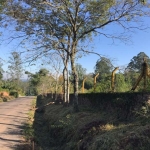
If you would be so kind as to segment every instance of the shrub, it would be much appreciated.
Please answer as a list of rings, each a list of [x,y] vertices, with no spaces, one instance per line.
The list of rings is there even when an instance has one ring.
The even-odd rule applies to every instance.
[[[10,96],[15,96],[13,97],[18,98],[19,95],[17,91],[10,91]]]

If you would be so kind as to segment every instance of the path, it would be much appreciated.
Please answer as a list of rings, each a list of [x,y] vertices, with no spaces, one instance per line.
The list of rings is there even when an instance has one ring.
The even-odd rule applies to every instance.
[[[27,120],[29,110],[31,107],[31,103],[34,98],[34,97],[29,96],[31,97],[21,97],[14,100],[8,102],[0,103],[0,150],[15,150],[15,146],[20,144],[23,141],[22,132],[24,125],[24,124]]]

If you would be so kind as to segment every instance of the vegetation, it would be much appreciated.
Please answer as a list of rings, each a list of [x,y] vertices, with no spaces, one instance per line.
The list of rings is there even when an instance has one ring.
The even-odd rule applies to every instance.
[[[78,0],[48,1],[42,0],[32,1],[28,0],[16,1],[9,0],[0,2],[0,26],[15,31],[15,35],[7,38],[11,41],[19,38],[22,41],[18,44],[22,46],[20,52],[13,51],[8,61],[8,70],[4,73],[2,67],[2,63],[0,63],[0,90],[8,91],[10,95],[17,97],[20,95],[36,95],[41,94],[44,102],[40,101],[41,106],[49,99],[44,99],[48,93],[55,93],[53,101],[57,102],[58,104],[62,102],[62,98],[56,95],[64,92],[64,102],[69,103],[69,93],[73,93],[72,99],[74,111],[69,107],[62,107],[62,105],[50,105],[51,103],[42,107],[43,114],[35,114],[34,131],[32,123],[27,126],[26,133],[28,141],[32,136],[35,141],[46,148],[51,147],[54,149],[77,149],[86,150],[91,149],[95,150],[100,148],[103,150],[111,146],[113,150],[126,149],[133,149],[137,146],[141,149],[149,149],[149,134],[145,134],[149,129],[149,106],[142,105],[141,108],[135,107],[135,102],[133,96],[131,99],[119,97],[121,95],[113,96],[112,91],[119,92],[129,92],[137,80],[140,75],[140,70],[143,60],[146,56],[148,64],[150,64],[149,58],[144,52],[140,52],[138,55],[133,57],[131,61],[127,66],[125,70],[120,70],[116,73],[114,87],[113,91],[111,85],[112,71],[114,67],[110,59],[102,56],[99,54],[87,49],[88,42],[90,42],[97,36],[104,36],[108,38],[120,40],[126,42],[130,33],[136,29],[145,29],[140,18],[149,16],[150,11],[149,6],[149,1],[126,0],[122,1],[116,0],[96,0]],[[55,59],[49,63],[53,66],[52,72],[45,68],[41,68],[36,72],[33,73],[26,70],[29,80],[27,81],[22,81],[23,71],[22,61],[30,63],[42,58],[46,59]],[[76,63],[76,60],[84,55],[93,53],[100,56],[95,65],[94,73],[86,74],[86,69],[81,65]],[[83,92],[85,88],[86,96],[81,99],[86,99],[94,108],[86,106],[78,108],[79,100],[78,94]],[[116,25],[124,30],[118,30],[114,33],[111,31],[104,30],[111,25]],[[143,91],[142,81],[136,89],[136,91]],[[136,110],[136,115],[131,119],[127,115]],[[63,69],[57,68],[53,61],[60,65],[63,64]],[[3,97],[4,93],[1,93],[2,101],[8,101]],[[150,91],[150,86],[148,85],[145,90]],[[101,93],[101,97],[97,97],[97,93]],[[101,111],[95,107],[100,105]],[[69,76],[69,65],[71,69]],[[20,54],[23,54],[23,61]],[[39,133],[43,136],[38,137]],[[150,82],[147,78],[147,83]],[[125,94],[133,95],[131,93]],[[75,111],[78,113],[73,113]]]
[[[36,106],[36,100],[35,98],[32,102],[30,112],[29,110],[28,116],[28,120],[25,125],[25,127],[23,131],[23,133],[25,141],[22,145],[18,145],[17,150],[23,149],[27,149],[29,150],[34,149],[41,150],[43,150],[36,146],[36,144],[34,142],[34,133],[35,135],[34,131],[33,126],[35,111],[34,109]]]
[[[99,73],[101,75],[99,76],[98,77],[99,82],[101,78],[101,76],[105,75],[104,76],[107,74],[110,74],[112,72],[113,66],[110,60],[111,59],[109,59],[105,57],[101,57],[101,59],[100,59],[96,62],[95,69],[95,74]]]
[[[144,57],[145,58],[147,59],[147,63],[150,64],[150,59],[144,52],[140,52],[137,56],[134,56],[131,60],[131,61],[128,65],[126,69],[126,70],[130,71],[134,72],[132,71],[136,72],[140,72],[141,70],[141,65],[143,61]]]
[[[90,107],[92,106],[79,105],[80,109],[80,112],[74,114],[71,107],[62,107],[62,105],[56,105],[52,104],[45,107],[44,111],[40,113],[36,112],[35,116],[34,125],[34,130],[36,142],[40,145],[43,150],[49,148],[53,150],[59,149],[62,150],[64,149],[67,150],[73,149],[71,150],[97,150],[101,149],[103,150],[107,149],[118,150],[122,149],[125,150],[131,149],[146,150],[150,148],[150,125],[149,127],[150,119],[150,111],[145,111],[145,108],[141,107],[135,112],[137,114],[127,119],[123,117],[125,112],[120,114],[118,119],[118,110],[115,110],[115,105],[117,106],[119,104],[114,104],[114,109],[107,108],[103,109],[97,109]],[[49,102],[51,100],[48,98],[39,96],[37,100],[37,106],[41,106]],[[149,105],[146,107],[150,107]]]
[[[26,94],[29,95],[36,95],[41,94],[52,93],[56,93],[61,92],[59,87],[62,85],[61,76],[59,76],[59,79],[55,78],[55,76],[51,75],[48,70],[43,68],[44,69],[41,69],[37,72],[34,74],[31,73],[27,71],[24,73],[28,74],[29,80],[29,87],[30,87],[27,92]]]
[[[22,81],[20,77],[22,77],[22,66],[20,66],[22,61],[20,56],[19,60],[15,58],[12,63],[12,57],[9,62],[11,62],[9,66],[7,71],[3,71],[3,66],[2,62],[0,68],[1,72],[0,87],[1,91],[6,91],[12,94],[13,93],[18,93],[15,97],[20,94],[21,95],[34,95],[50,93],[55,93],[56,95],[63,92],[64,79],[63,74],[61,69],[57,68],[57,66],[55,66],[56,71],[52,70],[48,70],[44,68],[39,69],[39,71],[35,73],[32,73],[28,71],[24,73],[28,75],[28,80]],[[111,90],[111,81],[112,71],[114,67],[110,59],[106,58],[101,58],[103,59],[98,59],[96,63],[94,69],[95,67],[94,73],[92,73],[86,74],[86,70],[87,69],[83,68],[81,64],[76,64],[78,75],[79,81],[78,79],[79,85],[79,93],[83,93],[83,81],[85,78],[84,85],[84,92],[86,93],[90,93],[95,91],[96,93],[103,92],[110,92]],[[140,69],[142,67],[138,67],[139,69],[134,69],[134,67],[136,65],[132,65],[137,63],[133,62],[133,61],[136,57],[136,62],[142,65],[142,59],[143,57],[147,57],[147,61],[149,62],[149,58],[144,52],[140,52],[140,53],[133,57],[134,59],[131,59],[131,61],[124,70],[120,70],[116,72],[115,77],[115,92],[126,92],[130,91],[133,86],[137,81],[137,80],[140,75]],[[74,89],[73,84],[73,77],[71,71],[70,72],[69,78],[70,80],[70,84],[69,89],[70,93],[73,93]],[[141,81],[139,85],[136,89],[136,91],[142,91],[143,87],[143,81]],[[97,82],[94,90],[94,75],[99,72],[99,76],[97,78]],[[147,89],[145,90],[149,91],[150,87],[148,83],[150,82],[149,78],[147,78]],[[4,73],[7,78],[3,80]],[[20,62],[19,64],[15,63],[15,61]],[[18,74],[16,70],[15,72],[15,67],[18,71]],[[56,76],[58,72],[59,70],[59,74]],[[18,55],[19,58],[19,56],[17,53],[13,53]],[[54,62],[52,63],[54,67]]]
[[[82,82],[83,80],[86,76],[86,68],[83,68],[81,64],[76,64],[76,68],[78,76],[78,79],[79,89],[83,88],[82,87]],[[70,72],[70,81],[73,85],[74,80],[73,82],[74,79],[72,78],[74,78],[72,74],[72,72]]]
[[[24,38],[20,44],[25,44],[24,41],[28,40],[27,45],[33,45],[26,49],[29,57],[25,57],[31,62],[39,58],[43,57],[47,57],[55,52],[59,54],[63,60],[65,71],[67,73],[67,67],[70,62],[73,79],[74,102],[76,109],[78,102],[78,76],[76,66],[76,60],[80,55],[90,53],[95,53],[86,49],[86,43],[92,38],[100,35],[113,39],[118,39],[122,41],[129,40],[127,32],[136,29],[143,29],[140,23],[141,21],[138,22],[139,18],[149,16],[149,1],[128,0],[122,1],[116,1],[118,0],[110,1],[111,0],[103,1],[90,1],[88,0],[84,1],[80,0],[76,1],[72,0],[70,1],[66,0],[62,1],[45,1],[41,0],[37,1],[31,1],[27,0],[19,1],[14,1],[8,0],[5,6],[2,17],[3,21],[2,26],[8,26],[8,22],[10,19],[14,23],[15,29],[20,35],[16,37],[16,35],[11,37],[12,39],[19,38]],[[104,28],[109,27],[109,25],[115,25],[120,25],[118,26],[123,28],[123,33],[115,33],[111,32],[109,33],[105,32]],[[25,52],[24,50],[21,52]]]

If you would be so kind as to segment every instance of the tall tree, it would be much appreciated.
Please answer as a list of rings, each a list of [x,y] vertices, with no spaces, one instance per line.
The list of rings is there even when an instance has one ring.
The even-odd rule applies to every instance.
[[[123,0],[125,1],[117,0],[96,0],[98,1],[92,0],[50,0],[52,1],[44,0],[29,0],[17,1],[7,0],[8,7],[4,11],[8,15],[16,19],[16,30],[23,34],[19,35],[19,37],[24,37],[26,32],[25,41],[27,38],[31,38],[33,43],[35,43],[38,48],[32,49],[28,49],[28,53],[31,50],[32,55],[34,59],[40,57],[46,53],[50,50],[54,50],[65,51],[69,55],[71,63],[72,73],[74,77],[74,94],[75,96],[74,101],[74,105],[77,109],[78,99],[78,78],[77,71],[75,66],[77,53],[81,51],[84,52],[90,52],[82,47],[84,41],[90,37],[93,37],[93,35],[103,35],[110,38],[117,38],[121,40],[128,39],[124,37],[126,32],[131,30],[137,28],[139,29],[140,25],[134,23],[137,23],[138,17],[149,15],[149,6],[148,2],[143,4],[138,0]],[[114,24],[122,26],[125,32],[118,35],[113,33],[108,33],[103,30],[106,26],[110,25]],[[9,18],[3,16],[7,19],[11,19]]]
[[[108,77],[105,77],[109,75],[109,77],[113,68],[113,66],[110,59],[109,59],[105,57],[101,57],[101,59],[97,60],[95,67],[95,74],[99,73],[99,76],[97,78],[98,81],[103,80],[105,79],[103,78],[107,78]]]
[[[113,66],[110,59],[103,57],[102,57],[96,62],[95,69],[95,73],[106,74],[112,73],[111,72],[113,68]]]
[[[12,52],[10,57],[9,58],[8,65],[9,63],[8,68],[8,72],[11,80],[15,82],[13,83],[15,83],[17,87],[19,87],[19,83],[21,78],[23,74],[23,69],[21,57],[19,53],[17,52]]]
[[[27,92],[31,95],[35,95],[40,94],[51,92],[53,90],[54,93],[53,87],[54,88],[55,83],[55,79],[50,75],[49,76],[49,71],[47,69],[43,68],[41,69],[37,72],[34,74],[27,71],[26,70],[25,74],[28,74],[29,78],[29,87],[30,85],[29,92]]]
[[[134,56],[131,60],[126,69],[132,71],[140,72],[139,71],[141,70],[142,62],[143,64],[143,59],[146,58],[147,59],[147,63],[150,64],[150,59],[144,52],[140,52],[141,53],[137,54],[137,56]]]
[[[55,101],[57,98],[57,96],[59,85],[60,87],[59,80],[60,75],[61,77],[62,71],[63,62],[59,54],[57,53],[53,53],[53,55],[51,54],[48,58],[43,60],[44,62],[44,64],[48,64],[51,71],[51,76],[53,76],[53,78],[54,78],[56,82],[55,83]]]
[[[4,71],[2,67],[3,65],[3,64],[0,60],[0,80],[2,80]]]

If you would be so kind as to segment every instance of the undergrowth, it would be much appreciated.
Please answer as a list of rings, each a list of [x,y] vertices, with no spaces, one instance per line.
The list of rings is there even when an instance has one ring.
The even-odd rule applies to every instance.
[[[24,135],[25,142],[24,146],[23,146],[19,149],[23,148],[21,149],[34,150],[36,149],[37,150],[41,150],[41,148],[36,145],[35,138],[36,140],[33,124],[34,123],[35,109],[34,109],[36,106],[36,99],[34,99],[31,104],[31,108],[29,112],[28,113],[28,120],[25,125],[25,127],[23,131],[23,135]]]
[[[146,150],[150,149],[150,118],[149,105],[146,111],[145,108],[141,108],[141,110],[135,113],[135,115],[131,118],[127,120],[121,120],[115,111],[98,111],[98,110],[86,107],[79,107],[80,111],[76,113],[73,112],[72,106],[67,107],[63,107],[63,105],[57,105],[53,104],[46,107],[45,108],[44,112],[35,114],[34,127],[35,135],[37,138],[36,140],[43,150],[76,150]],[[43,98],[39,103],[41,104],[45,102]]]
[[[34,109],[31,109],[34,108],[36,105],[36,99],[34,99],[31,104],[31,108],[30,111],[28,113],[28,123],[27,121],[26,126],[24,130],[24,136],[27,142],[28,141],[29,141],[34,138],[34,131],[33,127],[34,115],[34,111],[35,113]]]

